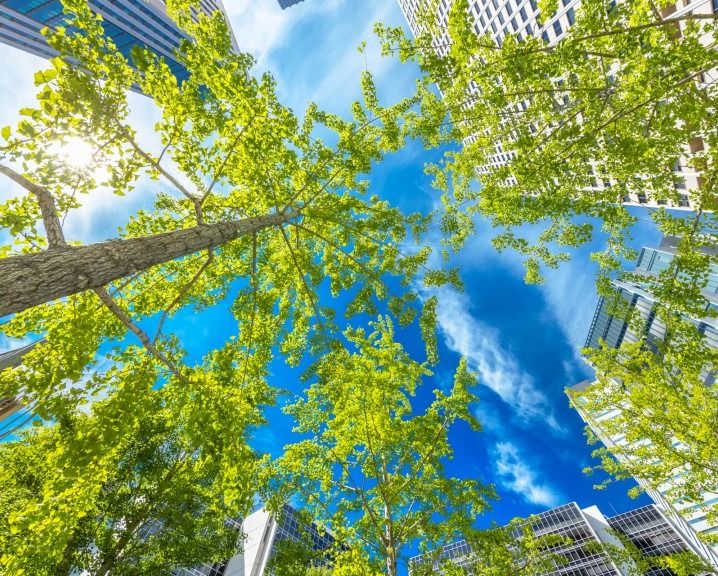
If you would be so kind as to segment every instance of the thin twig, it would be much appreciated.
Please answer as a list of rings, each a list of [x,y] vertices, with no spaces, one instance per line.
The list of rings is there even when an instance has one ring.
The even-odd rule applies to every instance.
[[[110,295],[104,287],[92,289],[94,292],[107,307],[125,326],[129,331],[136,335],[148,352],[163,364],[182,382],[187,385],[190,385],[190,381],[183,375],[173,361],[169,359],[166,355],[155,347],[145,332],[124,312]]]

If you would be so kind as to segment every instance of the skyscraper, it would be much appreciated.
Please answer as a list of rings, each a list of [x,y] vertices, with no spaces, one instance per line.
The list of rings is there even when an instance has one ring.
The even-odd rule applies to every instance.
[[[627,566],[618,564],[601,551],[596,549],[596,544],[608,544],[621,548],[622,544],[612,531],[620,533],[636,546],[643,555],[648,558],[683,552],[692,552],[718,567],[718,560],[705,545],[696,545],[685,533],[686,527],[675,522],[653,505],[647,506],[611,517],[605,517],[596,506],[581,509],[575,502],[540,513],[531,527],[536,537],[558,535],[569,539],[569,543],[553,546],[550,551],[552,558],[563,557],[564,561],[553,561],[554,569],[544,576],[573,576],[584,575],[607,576],[625,576],[629,571]],[[443,548],[441,558],[451,561],[468,569],[477,558],[466,541],[459,541]],[[670,572],[657,568],[648,572],[645,576],[670,576]],[[424,554],[412,559],[410,565],[415,567],[428,561]],[[525,559],[519,557],[515,558],[519,566]],[[520,538],[521,534],[517,531],[511,535]],[[436,559],[434,568],[438,568],[439,561]]]
[[[630,282],[617,281],[613,283],[619,298],[623,299],[629,310],[638,314],[640,321],[632,325],[626,320],[626,314],[616,315],[612,308],[611,299],[600,299],[590,327],[585,347],[598,349],[601,339],[609,347],[618,349],[623,343],[633,343],[643,338],[646,345],[656,351],[658,342],[664,337],[666,326],[655,316],[656,300],[644,284],[639,281],[641,276],[655,276],[667,267],[673,258],[678,238],[664,237],[658,247],[643,247],[634,274],[640,278]],[[659,490],[649,489],[647,483],[640,478],[635,478],[655,504],[667,513],[684,519],[696,533],[718,534],[718,526],[708,523],[704,510],[690,502],[669,502],[664,496],[668,489],[680,482],[680,472],[676,472],[673,478],[667,478]],[[607,433],[608,421],[614,421],[622,412],[617,408],[597,413],[587,412],[579,396],[574,406],[602,443],[609,448],[628,445],[623,433]],[[718,318],[690,318],[704,336],[707,346],[718,348]],[[707,309],[718,309],[718,266],[714,265],[703,293],[707,301]],[[705,367],[700,376],[706,386],[715,385],[716,371]],[[713,491],[706,491],[704,498],[706,504],[711,505],[718,502],[718,498]],[[574,392],[581,393],[591,386],[591,382],[585,381],[571,387]],[[718,545],[714,548],[718,554]]]
[[[257,510],[242,521],[240,530],[245,536],[242,552],[234,556],[226,562],[187,569],[179,569],[174,576],[263,576],[271,559],[275,553],[277,544],[284,540],[291,540],[295,542],[305,542],[314,550],[325,550],[333,546],[334,540],[331,534],[321,531],[316,525],[307,523],[301,519],[299,513],[289,505],[285,505],[278,516],[263,509]]]
[[[28,423],[33,419],[33,415],[31,411],[32,405],[28,406],[23,400],[22,395],[6,397],[0,396],[0,441],[12,435],[17,430]],[[42,340],[38,340],[28,345],[2,353],[0,355],[0,371],[9,368],[13,368],[20,365],[25,354],[32,350]]]
[[[284,9],[285,9],[304,1],[305,0],[278,0],[279,4],[283,10]]]
[[[184,36],[167,14],[164,0],[89,0],[90,7],[103,17],[103,26],[122,54],[128,57],[132,47],[136,45],[148,48],[164,58],[178,79],[186,75],[181,65],[176,59],[173,52]],[[0,0],[0,41],[34,54],[48,58],[58,55],[48,44],[40,31],[47,26],[51,28],[64,25],[65,16],[60,0]],[[227,17],[221,0],[201,0],[201,7],[207,14],[219,10]],[[236,39],[232,36],[233,49],[238,50]]]
[[[500,45],[508,34],[516,34],[520,40],[530,36],[540,37],[549,45],[555,45],[574,23],[581,0],[562,0],[557,3],[555,13],[540,23],[539,19],[540,11],[537,0],[469,0],[469,11],[475,33],[481,36],[488,35]],[[685,158],[704,149],[703,138],[697,137],[685,145],[684,158],[673,168],[677,178],[676,187],[679,197],[677,205],[670,205],[674,209],[694,209],[689,191],[698,189],[701,184],[701,176],[685,162]],[[718,0],[684,0],[673,6],[667,6],[664,15],[679,19],[688,14],[709,14],[718,12]],[[414,35],[422,33],[418,15],[424,0],[397,0]],[[504,150],[499,144],[495,144],[495,153],[491,155],[487,164],[476,167],[479,174],[488,173],[510,161],[513,156],[512,150]],[[623,204],[650,207],[667,206],[667,202],[635,193],[628,193],[623,199]],[[453,0],[443,0],[437,3],[437,15],[439,23],[446,27]],[[435,52],[443,56],[448,55],[450,44],[448,36],[439,36],[434,39]],[[609,177],[597,177],[593,189],[600,190],[613,185]],[[476,138],[472,135],[464,141],[471,142]]]

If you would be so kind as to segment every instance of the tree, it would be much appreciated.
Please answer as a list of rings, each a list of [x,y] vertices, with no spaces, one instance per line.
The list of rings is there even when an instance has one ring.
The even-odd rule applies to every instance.
[[[266,374],[266,366],[277,354],[293,365],[309,350],[318,351],[331,343],[335,310],[322,304],[320,292],[349,295],[345,315],[373,314],[384,305],[405,324],[417,317],[421,304],[411,282],[420,270],[428,284],[459,283],[454,272],[428,269],[429,248],[419,242],[431,219],[421,214],[405,215],[376,196],[366,197],[368,182],[362,175],[415,132],[410,119],[414,99],[385,108],[379,104],[370,74],[363,77],[364,103],[352,106],[353,120],[344,120],[310,105],[303,120],[276,100],[274,81],[268,74],[258,79],[251,76],[252,57],[231,52],[227,26],[221,15],[192,17],[189,0],[168,2],[168,12],[189,37],[178,56],[189,76],[180,83],[163,60],[146,50],[134,48],[132,66],[104,33],[101,20],[83,0],[66,0],[65,6],[72,29],[59,28],[47,37],[61,55],[35,77],[39,87],[37,107],[22,109],[23,119],[15,129],[3,128],[2,156],[13,163],[0,169],[27,192],[0,205],[0,226],[15,237],[14,248],[5,247],[0,262],[2,313],[16,313],[1,329],[6,336],[18,338],[41,333],[46,339],[24,358],[23,366],[0,373],[0,396],[23,395],[43,418],[60,418],[87,396],[77,385],[96,364],[101,344],[123,339],[129,330],[163,369],[159,381],[177,380],[194,390],[205,378],[183,362],[183,344],[167,330],[173,315],[183,307],[229,306],[239,325],[237,340],[223,348],[241,368],[243,386]],[[69,212],[82,210],[82,199],[104,185],[123,196],[136,187],[157,189],[155,207],[132,216],[116,240],[84,246],[65,236],[61,223]],[[154,130],[163,147],[159,154],[146,150],[128,120],[127,91],[135,86],[152,98],[163,114]],[[62,161],[61,145],[80,139],[94,149],[92,164],[79,169]],[[111,379],[95,378],[92,394],[112,392]],[[420,245],[402,251],[412,235]]]
[[[18,396],[28,402],[41,419],[60,422],[92,401],[92,418],[62,451],[62,474],[54,479],[63,498],[47,499],[26,514],[9,514],[10,527],[24,534],[2,560],[16,570],[39,561],[59,562],[76,526],[94,513],[94,505],[121,458],[124,439],[134,437],[160,387],[170,422],[180,425],[198,462],[217,467],[211,489],[222,495],[226,516],[243,515],[252,505],[257,458],[248,443],[254,428],[263,424],[262,410],[276,395],[267,380],[270,363],[278,357],[295,366],[308,351],[314,355],[334,346],[336,313],[373,315],[383,306],[407,325],[417,317],[422,307],[413,283],[420,271],[429,286],[458,281],[455,272],[428,269],[429,249],[420,242],[432,219],[422,214],[405,215],[377,196],[368,196],[365,173],[417,132],[411,121],[415,99],[382,108],[370,74],[363,76],[364,102],[353,105],[351,121],[326,113],[311,104],[302,120],[277,100],[272,76],[252,77],[252,57],[231,52],[226,22],[219,15],[194,17],[189,0],[168,1],[168,11],[188,37],[178,56],[188,75],[180,82],[162,59],[144,49],[133,49],[131,65],[104,33],[102,21],[83,0],[65,0],[70,27],[49,32],[48,40],[60,53],[49,69],[35,75],[39,99],[15,128],[3,128],[2,171],[24,191],[0,206],[0,227],[15,239],[0,255],[0,311],[14,314],[0,328],[10,338],[44,336],[18,367],[0,372],[0,397]],[[83,198],[104,186],[122,197],[139,187],[157,192],[154,207],[132,216],[115,240],[83,247],[62,229],[66,214],[82,210]],[[227,306],[238,322],[237,334],[197,363],[187,363],[184,344],[170,329],[173,314],[189,305],[200,311],[213,306]],[[147,148],[129,121],[127,90],[138,88],[155,101],[162,118],[154,128],[162,150]],[[93,161],[80,168],[65,162],[62,147],[80,140],[93,149]],[[433,300],[429,301],[420,323],[432,349]],[[323,305],[323,294],[347,296],[343,310]],[[142,347],[126,342],[129,331]]]
[[[131,432],[116,439],[116,446],[110,458],[112,463],[100,487],[84,504],[82,513],[65,520],[60,544],[46,540],[42,542],[43,552],[26,554],[36,541],[33,532],[51,521],[48,509],[61,510],[61,500],[73,500],[74,485],[82,481],[67,464],[68,458],[104,457],[90,451],[82,439],[85,434],[96,436],[97,430],[90,415],[77,414],[66,418],[62,423],[21,433],[20,440],[0,445],[0,555],[3,574],[68,575],[81,572],[92,576],[160,574],[170,575],[179,566],[189,566],[226,559],[236,552],[239,532],[226,518],[227,507],[218,488],[219,462],[206,461],[192,444],[184,428],[188,422],[178,422],[167,409],[159,395],[154,395],[147,412]],[[45,514],[38,518],[37,509],[44,509]]]
[[[432,111],[433,130],[465,143],[460,151],[448,154],[443,165],[434,167],[437,187],[446,191],[444,202],[451,208],[446,226],[462,240],[472,226],[460,211],[482,215],[502,230],[493,243],[501,250],[511,247],[526,256],[527,281],[541,281],[540,265],[555,267],[569,256],[554,249],[583,244],[592,238],[593,225],[575,216],[599,217],[603,230],[610,236],[607,251],[593,255],[606,272],[622,269],[622,258],[634,256],[625,244],[626,230],[634,220],[621,204],[629,193],[661,204],[681,202],[675,185],[683,183],[686,171],[700,175],[698,189],[687,191],[696,209],[696,220],[671,217],[661,209],[652,214],[664,232],[709,245],[715,224],[704,214],[715,207],[715,125],[716,87],[705,74],[715,66],[715,52],[710,42],[718,16],[695,11],[678,18],[670,18],[672,3],[635,0],[618,3],[585,2],[574,12],[575,20],[560,39],[549,44],[539,34],[502,32],[500,39],[475,34],[467,0],[453,1],[446,25],[437,17],[439,2],[424,0],[419,11],[423,33],[412,41],[401,30],[377,26],[386,53],[419,63],[426,84],[436,83],[442,98],[426,88],[420,91],[425,109]],[[539,2],[538,21],[548,29],[557,18],[558,2]],[[521,233],[521,226],[547,223],[533,241],[535,227]],[[472,187],[480,168],[480,191]],[[494,159],[498,149],[507,160]]]
[[[682,479],[667,494],[672,503],[686,498],[715,516],[715,508],[704,504],[701,492],[715,493],[717,388],[704,385],[717,365],[715,345],[705,338],[705,321],[715,323],[716,307],[707,300],[710,273],[716,269],[716,182],[718,135],[715,118],[718,93],[715,83],[717,15],[698,10],[676,17],[672,1],[584,2],[571,13],[575,20],[559,39],[550,43],[539,32],[477,36],[466,0],[453,1],[447,22],[437,18],[438,2],[426,0],[420,22],[425,31],[412,41],[397,29],[378,27],[386,52],[420,64],[427,82],[438,85],[442,99],[424,86],[422,108],[432,111],[434,133],[462,141],[463,147],[432,169],[448,210],[444,228],[458,245],[472,232],[471,215],[482,215],[500,230],[493,243],[500,250],[515,249],[525,257],[527,282],[541,282],[541,266],[556,267],[569,257],[564,248],[582,245],[593,237],[595,217],[608,237],[606,250],[591,255],[600,267],[598,289],[605,298],[616,298],[610,282],[617,277],[642,285],[656,300],[651,320],[665,328],[661,342],[648,341],[645,316],[628,318],[640,342],[617,350],[585,351],[599,378],[579,406],[590,417],[614,408],[625,411],[608,423],[606,434],[625,434],[628,444],[599,451],[619,457],[620,463],[604,457],[603,467],[619,477],[639,476],[655,489],[679,473]],[[627,244],[634,218],[622,203],[631,197],[660,206],[647,212],[664,234],[681,238],[668,269],[650,278],[624,273],[624,261],[637,258]],[[548,31],[565,11],[556,1],[539,2],[539,23]],[[679,206],[685,193],[696,211],[679,216],[666,211],[665,205]],[[696,178],[695,189],[682,190],[688,178]],[[494,162],[497,151],[507,160]],[[480,189],[473,185],[479,171]]]
[[[660,492],[665,499],[679,508],[691,508],[702,511],[710,523],[718,522],[718,503],[715,498],[718,469],[718,387],[713,384],[711,374],[718,359],[718,351],[700,341],[696,342],[692,323],[683,320],[682,331],[677,330],[679,322],[673,321],[673,332],[667,341],[659,343],[659,353],[646,348],[643,342],[625,345],[619,350],[604,349],[590,353],[589,358],[597,370],[597,381],[584,391],[571,393],[571,401],[589,423],[587,430],[590,443],[596,443],[600,436],[607,443],[593,452],[601,460],[600,467],[617,479],[634,477],[641,480],[640,486],[632,491],[634,496],[645,490]],[[600,417],[609,412],[612,418]]]
[[[350,346],[335,349],[318,361],[306,376],[314,380],[304,397],[285,409],[296,421],[295,431],[304,435],[304,439],[285,447],[283,455],[266,465],[264,486],[268,499],[276,505],[294,495],[311,517],[333,533],[339,543],[348,544],[350,550],[336,552],[335,569],[349,570],[353,567],[395,576],[410,544],[417,541],[422,550],[429,550],[470,532],[475,518],[489,509],[489,501],[496,497],[492,487],[483,485],[477,480],[451,478],[444,472],[444,463],[453,456],[447,433],[457,421],[465,421],[475,430],[480,428],[469,407],[477,399],[470,390],[477,382],[462,360],[450,392],[435,391],[435,399],[422,414],[415,414],[412,399],[425,378],[431,375],[427,365],[413,361],[394,339],[394,327],[387,318],[380,318],[369,335],[362,329],[350,329],[344,333]]]

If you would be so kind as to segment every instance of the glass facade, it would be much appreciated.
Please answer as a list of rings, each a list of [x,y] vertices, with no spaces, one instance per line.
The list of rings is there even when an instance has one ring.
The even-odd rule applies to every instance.
[[[13,437],[15,432],[31,422],[34,417],[32,410],[34,407],[34,403],[24,398],[21,393],[17,396],[13,397],[0,397],[0,441]],[[25,346],[12,350],[0,354],[0,371],[9,368],[13,368],[19,366],[22,362],[24,355],[31,351],[36,345],[43,342],[42,339]]]
[[[607,519],[611,527],[628,538],[646,557],[654,557],[690,551],[690,548],[685,540],[653,504],[612,517]],[[673,576],[672,572],[666,569],[654,568],[645,574],[645,576]]]
[[[295,5],[305,0],[278,0],[279,4],[282,9],[285,9]]]
[[[565,545],[556,546],[551,549],[551,554],[564,556],[565,562],[554,562],[554,569],[545,576],[621,576],[620,570],[604,555],[593,550],[587,549],[589,545],[598,543],[602,541],[591,526],[586,516],[576,503],[570,503],[539,514],[531,526],[536,536],[559,535],[569,538],[571,542]],[[446,559],[465,567],[470,567],[472,562],[472,552],[468,544],[463,540],[443,547],[440,558],[434,561],[434,570],[438,571],[440,561]],[[410,568],[427,562],[427,558],[423,555],[410,559]],[[515,538],[521,538],[521,530],[517,529],[511,535]],[[516,555],[517,566],[521,565],[524,559]]]
[[[658,342],[664,337],[666,326],[656,316],[656,303],[648,288],[648,282],[640,282],[640,277],[655,277],[669,267],[675,253],[676,238],[667,237],[662,240],[660,247],[643,247],[635,270],[638,279],[631,282],[614,281],[617,298],[600,298],[584,347],[598,349],[602,339],[610,348],[618,348],[625,342],[629,343],[636,342],[645,336],[645,344],[656,351]],[[707,346],[718,348],[718,320],[706,317],[690,319],[704,336]],[[710,309],[718,310],[718,266],[712,265],[712,273],[708,274],[707,283],[702,292],[707,301],[706,312]],[[638,315],[640,329],[632,328],[626,320],[631,311]],[[707,369],[702,376],[707,384],[715,383],[716,375]]]
[[[278,515],[269,514],[264,510],[258,511],[246,518],[246,524],[232,521],[240,533],[244,527],[246,539],[243,546],[243,553],[224,562],[177,570],[173,576],[229,576],[228,569],[232,572],[231,576],[236,576],[237,565],[241,565],[239,573],[245,576],[258,576],[264,573],[267,564],[275,554],[277,543],[287,539],[297,542],[307,543],[313,550],[320,551],[331,548],[335,540],[331,534],[321,530],[313,523],[308,523],[302,519],[299,512],[286,504]],[[328,559],[320,556],[314,565],[323,566]]]
[[[643,247],[636,266],[635,277],[631,282],[615,281],[614,285],[617,294],[629,311],[637,313],[639,321],[631,326],[624,320],[628,317],[626,310],[615,306],[614,299],[600,299],[585,343],[587,348],[598,348],[601,338],[610,348],[618,348],[625,342],[636,342],[643,337],[646,346],[657,352],[659,343],[664,337],[667,328],[656,315],[656,302],[648,289],[650,284],[642,279],[653,277],[668,269],[675,255],[678,238],[665,236],[658,247]],[[671,503],[664,497],[670,488],[681,482],[681,475],[678,470],[673,477],[669,477],[660,491],[649,489],[647,493],[660,509],[671,515],[674,524],[684,525],[683,534],[689,538],[696,548],[705,549],[702,553],[718,566],[718,556],[698,540],[696,534],[710,533],[718,527],[709,523],[697,505],[691,505],[677,501]],[[627,440],[623,434],[609,436],[603,432],[603,422],[610,421],[622,412],[617,408],[598,414],[590,413],[590,422],[578,403],[577,407],[582,417],[588,422],[606,446],[625,445]],[[718,348],[718,319],[706,317],[689,319],[705,337],[707,347]],[[718,307],[718,267],[713,265],[702,293],[707,301],[706,309]],[[703,369],[701,379],[706,386],[714,386],[718,375],[714,369],[708,367]],[[704,502],[708,505],[714,504],[715,491],[706,490]],[[588,383],[582,383],[572,388],[580,393]],[[676,440],[673,447],[680,448],[680,442]],[[706,249],[704,253],[715,254],[715,251]],[[654,576],[663,576],[662,572],[656,572]],[[643,485],[641,478],[636,478],[637,482]],[[714,549],[718,555],[718,545]]]
[[[313,550],[321,551],[331,548],[334,543],[334,539],[332,535],[325,531],[320,531],[316,525],[307,523],[302,520],[297,510],[288,505],[285,505],[280,515],[276,518],[277,524],[272,549],[270,553],[269,558],[273,556],[274,552],[274,548],[278,542],[286,539],[290,539],[296,542],[306,542],[309,538]]]
[[[613,531],[624,535],[648,558],[684,552],[697,552],[702,555],[660,511],[656,506],[651,505],[607,518],[594,506],[583,510],[575,503],[569,503],[539,514],[536,521],[530,525],[537,536],[560,535],[571,539],[569,544],[552,547],[549,553],[563,556],[566,562],[554,562],[554,569],[544,576],[620,576],[624,573],[607,556],[594,550],[597,543],[605,543],[621,546]],[[440,575],[439,560],[447,559],[461,566],[470,568],[473,557],[472,551],[466,541],[462,540],[446,546],[441,551],[440,558],[434,561],[433,570]],[[410,570],[429,561],[426,554],[410,559]],[[643,576],[674,576],[670,570],[654,568]],[[515,538],[521,538],[520,528],[510,534]],[[517,555],[516,560],[518,566],[522,565],[524,559]]]
[[[128,57],[133,46],[146,47],[162,57],[181,81],[187,74],[174,55],[174,51],[185,36],[166,15],[164,1],[157,0],[89,0],[90,7],[103,17],[103,25],[107,34],[124,56]],[[66,26],[61,0],[0,0],[0,41],[40,56],[50,58],[56,56],[56,52],[47,44],[41,32],[46,27]],[[218,10],[227,16],[220,0],[202,0],[201,5],[205,12],[212,13]],[[236,42],[233,37],[233,47],[237,50]]]

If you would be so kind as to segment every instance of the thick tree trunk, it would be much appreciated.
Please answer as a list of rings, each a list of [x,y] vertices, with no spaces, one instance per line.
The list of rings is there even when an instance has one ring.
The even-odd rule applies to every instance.
[[[251,234],[268,227],[280,225],[297,216],[298,212],[286,212],[239,220],[198,226],[140,238],[120,239],[76,247],[61,247],[49,249],[43,252],[7,258],[0,260],[0,316],[16,313],[37,305],[86,290],[105,286],[111,282],[183,256],[223,244],[243,235]]]

